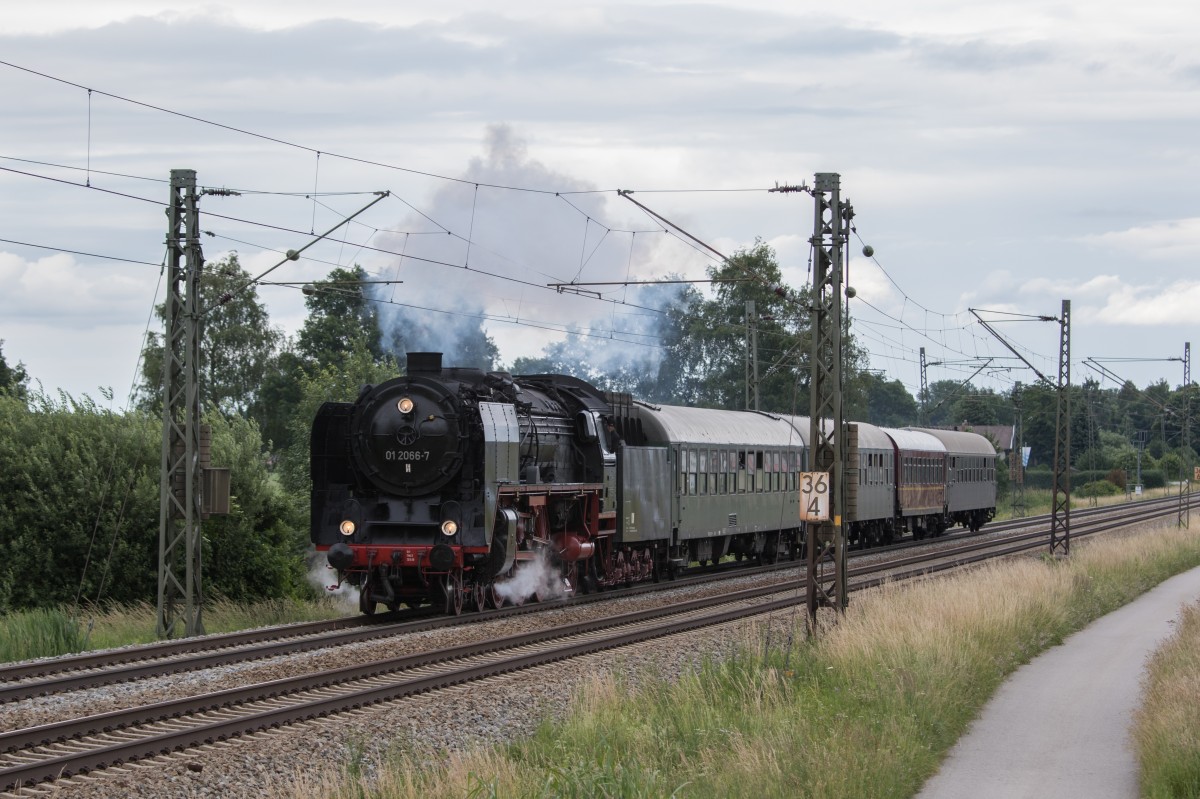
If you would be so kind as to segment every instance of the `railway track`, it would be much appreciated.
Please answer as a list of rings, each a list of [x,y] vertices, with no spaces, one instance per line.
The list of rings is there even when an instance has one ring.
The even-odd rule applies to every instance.
[[[564,604],[552,602],[505,608],[459,617],[448,617],[421,611],[313,622],[170,641],[104,652],[83,654],[0,667],[0,705],[39,696],[74,691],[312,651],[535,612]],[[1036,531],[1049,524],[1049,515],[996,523],[974,533],[964,530],[940,538],[911,541],[851,553],[851,558],[892,554],[914,548],[955,545],[963,540],[984,539],[1032,527],[1030,536],[1045,535]],[[666,583],[646,584],[571,598],[570,603],[577,604],[635,596],[666,587],[673,588],[703,585],[749,574],[741,564],[729,564],[730,568],[710,569]],[[1145,512],[1168,513],[1179,504],[1175,497],[1104,508],[1078,509],[1072,514],[1077,526],[1090,518],[1136,518]],[[795,568],[792,561],[758,568],[758,574]]]
[[[804,595],[803,579],[785,579],[777,584],[731,592],[716,598],[703,598],[501,638],[350,666],[84,718],[70,719],[0,734],[0,792],[241,736],[260,730],[273,728],[556,661],[785,609],[794,609]],[[951,545],[909,555],[897,552],[851,569],[852,590],[961,566],[965,564],[1045,548],[1049,531],[1037,529],[1004,537],[956,537]],[[1105,514],[1077,514],[1071,535],[1082,537],[1172,514],[1176,506],[1146,502]]]

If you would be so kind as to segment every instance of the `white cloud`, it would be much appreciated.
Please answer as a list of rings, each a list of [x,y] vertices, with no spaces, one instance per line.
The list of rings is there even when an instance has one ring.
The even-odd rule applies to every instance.
[[[29,261],[11,252],[0,252],[0,311],[0,317],[57,327],[88,329],[98,325],[127,324],[131,316],[146,313],[158,276],[158,270],[152,266],[131,265],[119,269],[94,262],[80,264],[73,255],[60,253]]]
[[[1156,327],[1166,325],[1194,326],[1197,318],[1197,310],[1200,306],[1200,280],[1179,281],[1163,286],[1133,286],[1125,284],[1111,284],[1104,298],[1099,298],[1094,305],[1085,306],[1084,314],[1089,321],[1099,324],[1140,327]]]
[[[1200,254],[1200,216],[1180,219],[1158,221],[1117,231],[1112,231],[1080,237],[1083,243],[1099,249],[1112,250],[1138,258],[1181,260],[1194,258]]]

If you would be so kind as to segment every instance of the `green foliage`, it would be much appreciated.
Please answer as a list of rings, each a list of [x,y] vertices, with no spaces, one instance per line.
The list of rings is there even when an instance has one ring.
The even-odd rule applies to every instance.
[[[266,469],[257,424],[240,417],[225,418],[212,414],[204,420],[212,427],[212,465],[229,467],[231,471],[231,513],[226,516],[213,516],[203,522],[204,569],[207,591],[212,595],[243,601],[266,597],[293,597],[310,595],[305,579],[304,552],[308,545],[307,504],[293,501],[280,484]]]
[[[351,352],[366,348],[374,361],[382,361],[385,351],[380,341],[377,304],[369,300],[366,293],[368,275],[357,265],[350,269],[333,268],[325,280],[314,281],[306,292],[305,303],[308,314],[296,340],[296,354],[309,366],[319,366],[331,363]]]
[[[377,363],[367,348],[343,352],[341,357],[301,377],[300,398],[289,420],[290,437],[294,444],[281,454],[279,473],[285,488],[295,496],[307,496],[310,489],[309,462],[309,445],[312,423],[320,406],[325,402],[350,402],[357,398],[364,386],[377,384],[396,376],[398,372],[393,362]]]
[[[88,397],[78,401],[62,394],[57,402],[39,392],[30,397],[30,405],[8,397],[0,397],[0,609],[45,607],[113,593],[128,598],[152,596],[155,590],[160,442],[159,425],[142,413],[119,415],[100,408]]]
[[[856,420],[860,419],[876,425],[890,427],[900,427],[917,424],[919,420],[919,410],[915,400],[899,380],[888,380],[873,372],[865,371],[855,378],[866,401],[865,411],[853,406],[845,408],[847,415]]]
[[[77,400],[62,394],[57,401],[37,392],[28,404],[0,395],[0,607],[7,610],[68,605],[89,601],[155,601],[157,589],[161,423],[151,415],[137,411],[119,414],[98,407],[90,398]],[[302,555],[307,539],[303,504],[296,504],[267,473],[256,425],[245,419],[212,414],[214,465],[231,467],[233,506],[230,516],[209,518],[202,523],[205,581],[208,592],[237,598],[302,595],[306,591]]]
[[[1159,457],[1158,464],[1159,469],[1167,480],[1174,480],[1183,478],[1183,460],[1178,452],[1173,451],[1169,452],[1165,452]]]
[[[3,348],[4,340],[0,339],[0,395],[7,395],[22,399],[27,397],[29,377],[23,363],[18,362],[15,367],[10,367],[3,354]]]
[[[1095,480],[1081,485],[1074,493],[1078,496],[1083,497],[1091,497],[1112,496],[1119,495],[1124,493],[1124,489],[1118,487],[1108,480]]]
[[[269,326],[268,312],[258,298],[250,276],[240,265],[236,253],[231,253],[223,259],[205,264],[200,277],[201,305],[204,309],[201,344],[200,369],[205,406],[218,408],[225,413],[247,414],[254,403],[282,334]],[[150,333],[143,354],[142,383],[139,391],[141,406],[153,410],[161,409],[163,377],[163,338],[156,333]],[[166,304],[157,307],[158,317],[165,322]]]

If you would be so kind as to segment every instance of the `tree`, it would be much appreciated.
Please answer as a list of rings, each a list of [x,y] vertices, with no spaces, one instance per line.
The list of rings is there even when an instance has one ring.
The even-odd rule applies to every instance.
[[[295,352],[291,339],[286,339],[281,350],[268,362],[265,374],[249,415],[259,424],[264,442],[271,451],[279,451],[291,445],[290,425],[292,416],[301,399],[301,387],[305,374],[305,361]]]
[[[23,363],[19,362],[15,367],[10,367],[3,355],[3,348],[4,340],[0,340],[0,395],[7,395],[22,399],[27,398],[27,389],[29,378]]]
[[[200,364],[202,401],[223,412],[247,415],[254,405],[270,361],[282,338],[282,333],[270,327],[267,310],[259,300],[250,276],[240,266],[236,253],[231,253],[221,260],[205,264],[200,279],[200,303],[203,310]],[[161,409],[163,373],[163,338],[156,333],[150,333],[143,353],[142,384],[139,390],[141,408]],[[159,318],[165,320],[165,303],[157,308]]]
[[[516,360],[513,369],[515,373],[562,372],[578,376],[605,388],[626,391],[649,401],[732,409],[747,408],[748,369],[752,348],[748,340],[748,325],[752,324],[757,332],[759,409],[802,416],[809,412],[808,386],[811,327],[805,290],[794,291],[783,286],[781,272],[772,248],[760,241],[708,270],[715,288],[713,297],[707,299],[691,286],[652,286],[635,301],[640,306],[659,309],[644,334],[660,342],[660,354],[651,358],[631,357],[629,344],[622,341],[619,352],[607,347],[603,339],[587,339],[575,334],[544,349],[542,357]],[[845,388],[848,406],[865,409],[870,386],[854,383],[865,357],[850,334],[850,319],[844,319]],[[754,301],[754,319],[747,320],[747,302]]]
[[[352,269],[333,268],[324,280],[315,281],[305,288],[305,303],[308,314],[296,338],[295,353],[311,368],[333,363],[346,354],[366,349],[376,363],[383,362],[387,349],[381,341],[377,304],[368,297],[368,274],[356,264]]]
[[[918,424],[919,415],[916,401],[899,380],[887,380],[875,372],[865,371],[857,376],[866,398],[865,409],[855,408],[846,408],[846,415],[852,419],[865,421],[879,426],[892,427],[901,427]]]

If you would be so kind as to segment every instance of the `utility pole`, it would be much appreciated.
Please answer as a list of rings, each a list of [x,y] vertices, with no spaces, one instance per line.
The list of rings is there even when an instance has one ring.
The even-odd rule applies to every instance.
[[[1056,321],[1060,324],[1059,367],[1057,383],[1053,383],[1031,363],[991,325],[981,317],[976,309],[968,309],[987,330],[1029,368],[1048,386],[1056,386],[1056,432],[1053,456],[1054,470],[1052,488],[1052,520],[1050,540],[1050,551],[1053,556],[1060,549],[1064,555],[1069,554],[1070,468],[1070,429],[1071,425],[1070,390],[1070,300],[1063,300],[1061,316],[1057,318],[1045,315],[1027,318],[1043,322]]]
[[[1012,494],[1012,518],[1022,518],[1027,515],[1024,480],[1024,456],[1021,399],[1022,384],[1017,380],[1013,388],[1014,423],[1012,457],[1012,461],[1010,465],[1010,482]]]
[[[1183,397],[1182,460],[1182,472],[1180,486],[1180,504],[1178,518],[1178,527],[1189,528],[1190,520],[1190,503],[1191,483],[1193,478],[1190,437],[1190,389],[1191,385],[1190,366],[1190,342],[1185,342],[1184,355],[1184,371],[1183,384],[1181,392]]]
[[[198,200],[195,171],[188,169],[171,170],[167,237],[168,267],[163,365],[163,432],[161,460],[157,633],[162,638],[203,634],[202,614],[201,533],[202,513],[199,368],[201,335],[200,280],[203,258],[199,237]]]
[[[1063,300],[1060,324],[1059,366],[1057,387],[1056,434],[1054,450],[1054,471],[1052,489],[1052,520],[1050,540],[1050,555],[1056,555],[1060,549],[1062,555],[1069,555],[1070,479],[1071,410],[1070,391],[1070,300]]]
[[[844,423],[842,400],[843,322],[842,305],[844,268],[848,252],[848,229],[854,214],[851,205],[840,201],[840,175],[836,173],[816,173],[814,183],[814,232],[810,241],[814,255],[811,308],[812,325],[809,470],[828,473],[830,507],[827,520],[808,523],[807,541],[807,602],[809,631],[815,634],[818,608],[829,606],[842,613],[848,602],[845,528],[843,522],[848,429]]]
[[[746,409],[758,411],[759,407],[758,343],[757,338],[757,319],[754,300],[747,300],[745,306],[745,317],[747,345],[746,378]]]
[[[928,423],[928,409],[927,411],[928,400],[927,368],[925,347],[920,347],[920,395],[919,399],[920,419],[921,426],[926,426]]]
[[[1097,438],[1095,412],[1096,401],[1094,388],[1089,384],[1085,383],[1083,396],[1085,401],[1088,426],[1088,443],[1087,450],[1089,454],[1089,460],[1088,469],[1094,479]],[[1088,497],[1088,506],[1098,506],[1098,498],[1093,491]]]

